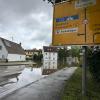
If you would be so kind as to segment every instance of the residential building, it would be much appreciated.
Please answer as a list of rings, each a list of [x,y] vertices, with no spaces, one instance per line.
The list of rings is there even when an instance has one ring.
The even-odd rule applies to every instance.
[[[8,40],[0,37],[0,60],[3,61],[1,60],[15,61],[25,61],[25,54],[24,50],[21,45],[21,43],[19,44],[16,43]]]
[[[26,58],[27,59],[32,59],[33,57],[33,50],[25,50]]]
[[[46,74],[48,73],[49,75],[52,71],[53,72],[57,70],[57,63],[58,57],[57,48],[55,47],[50,47],[44,46],[43,49],[43,74],[47,73]]]
[[[35,49],[27,49],[26,51],[25,49],[26,58],[29,59],[33,59],[33,56],[35,55],[39,56],[37,55],[42,54],[42,50],[40,48],[39,50]]]

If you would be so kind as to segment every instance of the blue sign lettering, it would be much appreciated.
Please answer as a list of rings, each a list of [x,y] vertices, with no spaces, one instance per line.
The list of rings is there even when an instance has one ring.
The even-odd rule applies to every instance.
[[[56,22],[63,22],[71,20],[75,20],[79,19],[79,15],[75,15],[71,16],[68,16],[60,18],[56,18]]]

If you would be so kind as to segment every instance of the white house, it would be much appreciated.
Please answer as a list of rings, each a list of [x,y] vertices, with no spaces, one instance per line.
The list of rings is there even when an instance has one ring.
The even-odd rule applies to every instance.
[[[55,47],[50,47],[44,46],[43,49],[43,69],[45,72],[47,68],[47,71],[51,71],[57,70],[57,61],[58,57],[57,48]],[[52,70],[50,70],[50,69],[51,69]]]
[[[0,60],[4,60],[7,59],[9,61],[25,61],[25,54],[24,50],[21,46],[21,44],[18,44],[13,42],[0,37]]]

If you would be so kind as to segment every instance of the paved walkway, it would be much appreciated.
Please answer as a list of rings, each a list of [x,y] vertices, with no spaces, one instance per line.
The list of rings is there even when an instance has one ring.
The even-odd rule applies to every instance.
[[[60,100],[60,94],[62,90],[64,87],[65,81],[68,80],[77,68],[75,67],[71,67],[69,68],[65,68],[48,76],[44,78],[43,78],[36,82],[32,84],[30,84],[30,85],[15,91],[7,96],[1,99],[0,100]]]
[[[8,66],[21,65],[36,65],[36,63],[34,62],[29,61],[31,62],[15,62],[11,61],[13,62],[0,62],[0,66]]]

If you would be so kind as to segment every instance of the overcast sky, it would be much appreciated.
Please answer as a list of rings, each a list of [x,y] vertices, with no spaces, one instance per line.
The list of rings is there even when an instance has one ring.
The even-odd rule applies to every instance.
[[[47,3],[48,2],[43,2],[43,0],[0,0],[0,37],[1,37],[5,38],[9,40],[14,40],[12,41],[19,43],[21,42],[24,49],[28,49],[37,48],[37,49],[42,48],[43,45],[49,45],[51,43],[52,37],[52,5]],[[13,36],[13,39],[12,38]]]

